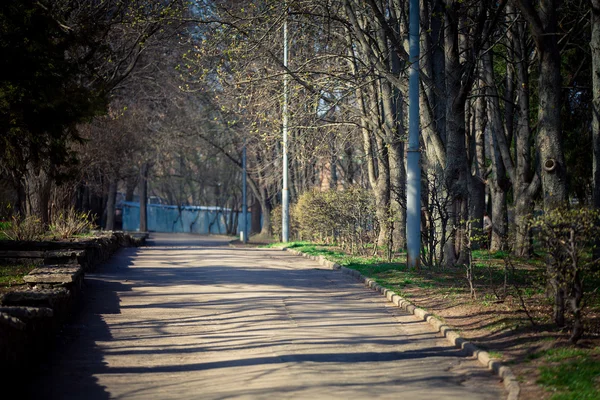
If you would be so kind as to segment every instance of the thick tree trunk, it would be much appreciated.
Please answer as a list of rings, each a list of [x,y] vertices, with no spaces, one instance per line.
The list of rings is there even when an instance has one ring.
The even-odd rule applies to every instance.
[[[24,178],[23,187],[25,192],[26,206],[25,210],[27,216],[34,216],[40,219],[41,223],[46,226],[51,222],[49,218],[49,205],[52,185],[52,181],[46,170],[42,167],[36,167],[31,164],[28,164],[26,173]]]
[[[534,206],[534,197],[539,189],[540,183],[538,176],[532,169],[531,150],[531,128],[529,118],[530,103],[529,98],[529,71],[527,59],[524,55],[529,53],[528,49],[525,23],[515,23],[509,33],[509,38],[512,42],[514,53],[513,59],[518,60],[515,64],[516,77],[517,81],[516,88],[516,97],[518,101],[518,120],[515,130],[515,159],[515,169],[513,181],[515,212],[515,243],[513,251],[517,256],[528,257],[533,253],[532,240],[530,229],[530,220],[533,214]],[[510,14],[510,7],[506,12]]]
[[[474,244],[484,244],[482,236],[483,232],[483,219],[485,208],[485,194],[486,190],[485,179],[485,173],[486,169],[485,162],[485,133],[486,125],[485,114],[486,112],[485,101],[483,97],[479,97],[475,102],[474,119],[474,128],[471,134],[473,139],[472,148],[473,155],[472,166],[473,173],[471,187],[471,197],[469,215],[472,222],[472,229],[475,228],[472,236],[478,239]]]
[[[593,158],[593,203],[595,208],[600,208],[600,0],[591,0],[592,8],[591,24],[592,30],[590,44],[592,60],[592,91],[593,95],[592,102],[592,126],[593,148],[594,153]]]
[[[261,232],[262,227],[261,226],[261,213],[262,215],[261,208],[259,202],[255,199],[253,200],[251,204],[251,233]]]
[[[401,107],[398,105],[399,97],[388,82],[381,83],[381,93],[388,146],[389,190],[389,215],[392,233],[392,245],[394,249],[401,249],[405,248],[406,240],[406,211],[405,207],[406,201],[405,191],[406,181],[406,172],[404,164],[404,147],[401,139],[402,125],[402,118]]]
[[[386,246],[392,241],[391,232],[393,225],[390,219],[390,171],[388,161],[388,153],[387,148],[381,139],[376,137],[375,141],[377,149],[373,149],[376,153],[378,175],[374,187],[376,213],[379,223],[378,246]]]
[[[271,209],[270,204],[267,198],[266,188],[262,187],[258,190],[259,194],[258,199],[260,206],[263,218],[263,223],[261,231],[261,235],[269,237],[273,234],[271,223]]]
[[[541,167],[542,198],[545,210],[550,210],[565,205],[567,200],[566,177],[566,168],[562,144],[561,105],[562,80],[561,75],[561,57],[558,42],[559,37],[558,22],[559,4],[553,0],[540,0],[539,12],[534,7],[532,2],[524,0],[515,1],[527,21],[536,46],[538,51],[539,65],[539,76],[538,95],[539,99],[537,144],[539,152]]]
[[[567,199],[566,178],[566,168],[563,151],[561,129],[561,94],[560,55],[556,41],[556,35],[551,35],[544,40],[548,43],[545,50],[540,52],[539,107],[539,132],[537,141],[542,165],[542,185],[544,206],[544,210],[550,210],[565,204]]]
[[[506,191],[502,189],[497,185],[492,184],[491,188],[492,218],[492,232],[490,246],[491,251],[497,251],[505,249],[508,231],[507,199],[506,195]]]
[[[470,178],[465,142],[466,131],[465,126],[465,97],[457,95],[462,91],[461,82],[462,68],[459,62],[458,45],[458,15],[456,7],[451,7],[446,10],[445,49],[445,64],[446,92],[456,96],[448,100],[446,110],[446,133],[447,137],[446,150],[446,164],[444,170],[444,178],[451,197],[451,201],[447,209],[454,233],[446,245],[444,259],[446,266],[454,266],[458,261],[463,249],[462,244],[465,233],[464,225],[468,218],[468,198]]]
[[[421,68],[427,76],[433,77],[433,85],[421,85],[420,100],[422,136],[425,147],[425,154],[423,158],[423,168],[425,175],[422,181],[425,186],[422,193],[426,198],[426,210],[423,220],[423,228],[427,230],[426,238],[428,251],[427,258],[427,264],[432,265],[436,263],[445,264],[443,258],[445,245],[449,231],[447,211],[444,205],[449,194],[444,181],[444,168],[446,164],[446,116],[447,98],[437,91],[444,91],[446,86],[444,49],[443,16],[445,7],[441,0],[434,0],[432,5],[426,1],[421,1]]]
[[[109,186],[107,202],[106,211],[107,216],[106,219],[106,224],[105,229],[110,231],[114,230],[115,226],[115,207],[117,190],[118,180],[117,178],[111,178]]]
[[[392,234],[392,245],[395,250],[406,248],[406,177],[404,143],[402,138],[405,132],[402,93],[396,88],[391,85],[389,81],[383,81],[381,85],[384,118],[388,127],[387,132],[389,145],[390,191],[390,216],[393,221]],[[397,53],[392,51],[390,55],[390,68],[393,74],[397,76],[401,74],[401,62]],[[387,42],[382,28],[379,40],[380,46],[385,46]],[[401,32],[407,30],[404,24],[397,23],[396,28]],[[397,11],[394,7],[390,7],[390,12]]]
[[[134,194],[136,186],[137,186],[138,178],[135,174],[131,174],[127,179],[126,182],[126,186],[125,201],[132,202],[134,198]]]
[[[406,183],[406,172],[404,164],[404,143],[397,139],[390,147],[389,157],[390,173],[390,212],[393,219],[393,234],[392,240],[394,249],[406,249],[406,207],[405,209],[406,199],[405,189]]]
[[[150,167],[148,163],[143,163],[141,169],[140,179],[139,186],[140,184],[139,191],[140,221],[139,232],[148,232],[147,219],[147,196],[148,198],[147,189],[147,185]]]

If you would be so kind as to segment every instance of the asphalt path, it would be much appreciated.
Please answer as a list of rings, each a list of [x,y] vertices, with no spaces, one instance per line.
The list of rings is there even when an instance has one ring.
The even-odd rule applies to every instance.
[[[327,270],[315,262],[278,250],[229,247],[225,238],[184,235],[153,234],[145,247],[123,249],[96,272],[86,275],[83,307],[77,318],[65,328],[58,350],[26,388],[30,398],[49,399],[430,399],[501,399],[507,397],[499,380],[477,362],[452,346],[429,326],[386,301],[384,297],[338,271]]]

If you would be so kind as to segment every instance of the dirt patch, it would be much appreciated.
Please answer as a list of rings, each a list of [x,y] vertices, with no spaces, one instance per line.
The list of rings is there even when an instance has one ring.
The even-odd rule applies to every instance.
[[[444,278],[427,273],[420,274],[425,279],[414,284],[399,284],[394,289],[417,306],[428,310],[456,329],[464,337],[511,367],[521,385],[521,400],[534,400],[549,399],[553,393],[546,390],[537,383],[540,374],[539,368],[550,363],[541,354],[550,349],[568,346],[569,331],[556,329],[551,320],[551,306],[544,292],[539,288],[519,289],[519,295],[515,294],[515,286],[509,287],[511,294],[503,295],[502,289],[491,285],[477,284],[475,298],[471,298],[465,279],[459,272],[439,274]],[[600,344],[598,309],[594,307],[586,309],[586,337],[578,343],[577,348],[597,348]],[[389,279],[390,272],[385,272]]]

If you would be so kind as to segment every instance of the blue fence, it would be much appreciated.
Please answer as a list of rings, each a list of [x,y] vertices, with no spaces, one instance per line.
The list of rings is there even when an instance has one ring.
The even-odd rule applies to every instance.
[[[147,216],[148,230],[156,232],[170,232],[208,234],[227,234],[227,224],[230,224],[231,210],[217,207],[189,206],[183,206],[181,207],[169,205],[147,204]],[[135,202],[123,202],[122,214],[123,230],[128,231],[134,231],[139,230],[140,217],[139,212],[139,203]],[[237,216],[237,234],[239,235],[242,222],[242,212],[236,212]],[[251,213],[248,212],[247,228],[246,232],[250,232],[251,220]],[[236,215],[232,215],[235,221]]]

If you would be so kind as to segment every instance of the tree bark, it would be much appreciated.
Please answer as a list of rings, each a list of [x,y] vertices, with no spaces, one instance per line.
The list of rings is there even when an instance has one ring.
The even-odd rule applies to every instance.
[[[48,173],[44,167],[37,167],[30,163],[28,164],[24,179],[23,186],[25,192],[26,206],[25,210],[27,216],[34,216],[40,219],[41,223],[45,226],[50,225],[49,214],[49,205],[52,185],[52,181]]]
[[[567,200],[566,177],[566,168],[563,150],[561,124],[561,104],[562,80],[560,71],[561,63],[560,52],[558,44],[559,33],[558,28],[558,3],[553,0],[539,0],[539,12],[535,9],[531,1],[517,0],[517,4],[528,23],[531,32],[539,55],[539,76],[538,95],[539,99],[538,118],[539,131],[537,138],[541,167],[542,196],[545,210],[549,210],[565,205]]]
[[[256,198],[254,198],[251,204],[251,233],[261,232],[261,207]]]
[[[485,240],[482,240],[483,230],[483,219],[485,208],[485,195],[486,189],[484,176],[486,171],[485,160],[485,140],[486,121],[485,117],[486,109],[486,103],[484,97],[480,97],[476,99],[474,106],[474,117],[473,132],[471,132],[472,140],[472,148],[473,158],[471,161],[472,169],[471,200],[470,204],[469,217],[472,222],[471,227],[475,229],[472,236],[481,240],[475,240],[473,244],[483,244]]]
[[[132,202],[134,198],[135,187],[137,186],[137,182],[138,180],[136,175],[132,173],[127,179],[126,182],[126,188],[125,201]]]
[[[513,181],[515,210],[515,245],[513,251],[519,257],[529,257],[533,252],[532,239],[530,229],[530,219],[533,215],[534,205],[534,197],[538,192],[540,185],[539,175],[532,169],[531,148],[531,128],[529,118],[530,103],[529,98],[529,73],[527,60],[525,55],[528,54],[527,41],[525,34],[526,28],[523,23],[517,23],[509,34],[513,44],[512,48],[516,50],[514,59],[518,60],[515,65],[517,83],[516,90],[518,117],[518,122],[515,128],[515,169]]]
[[[593,149],[593,203],[595,208],[600,208],[600,0],[591,0],[592,11],[591,20],[591,37],[590,44],[592,60],[592,91],[593,95],[592,102],[592,127]]]
[[[492,164],[492,172],[489,186],[490,190],[492,206],[492,232],[490,246],[490,251],[504,250],[508,235],[507,192],[510,188],[510,183],[508,179],[504,161],[501,152],[499,141],[499,137],[506,137],[503,124],[498,93],[496,89],[491,55],[488,51],[484,56],[482,61],[485,79],[488,85],[486,89],[488,106],[488,118],[490,122],[491,137],[489,143],[489,154]]]
[[[271,209],[270,204],[267,197],[266,189],[262,186],[258,189],[259,195],[257,198],[259,202],[262,213],[263,219],[263,223],[261,231],[261,235],[265,236],[270,237],[273,233],[271,225]]]
[[[445,65],[446,93],[454,95],[447,101],[446,114],[446,133],[447,137],[446,150],[447,157],[444,172],[445,183],[449,190],[451,200],[447,210],[454,233],[451,239],[446,244],[444,258],[446,266],[453,266],[457,263],[462,248],[461,244],[465,234],[463,226],[467,219],[468,183],[470,179],[466,153],[465,138],[466,133],[465,124],[465,97],[459,95],[462,90],[461,83],[462,68],[459,61],[458,42],[458,4],[454,3],[446,8],[446,23],[444,40],[445,48]]]
[[[115,226],[115,209],[116,197],[117,191],[118,179],[113,177],[110,181],[109,186],[106,210],[107,217],[106,218],[106,224],[105,229],[110,231],[114,230]]]

